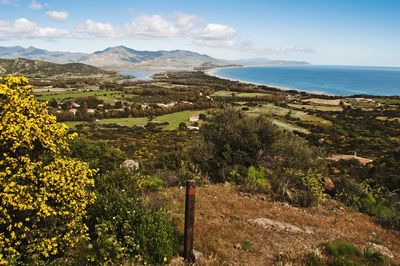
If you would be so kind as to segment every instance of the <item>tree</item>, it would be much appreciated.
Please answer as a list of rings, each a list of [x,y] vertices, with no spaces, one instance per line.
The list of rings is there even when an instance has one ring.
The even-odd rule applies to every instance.
[[[90,190],[94,184],[92,177],[94,173],[87,164],[66,156],[68,149],[68,141],[74,138],[75,134],[69,134],[66,125],[56,123],[56,118],[48,113],[45,102],[37,102],[31,94],[32,89],[26,77],[10,77],[0,78],[0,219],[0,263],[21,263],[36,264],[40,261],[45,261],[60,255],[87,236],[87,226],[82,222],[86,215],[86,207],[94,201],[94,195]]]
[[[185,122],[180,122],[178,128],[178,129],[182,131],[187,129],[187,126]]]
[[[70,152],[71,156],[80,160],[88,163],[91,168],[98,169],[98,174],[102,174],[106,172],[118,169],[123,162],[128,157],[120,149],[108,147],[105,141],[97,141],[86,139],[87,138],[78,137],[70,142]]]
[[[240,167],[245,172],[248,167],[253,166],[257,166],[259,160],[266,152],[273,142],[275,137],[281,133],[271,122],[267,117],[261,116],[255,118],[247,116],[242,112],[230,108],[224,110],[213,119],[211,124],[204,125],[201,130],[202,142],[194,144],[193,158],[194,162],[200,165],[203,171],[209,174],[214,181],[221,182],[225,181],[229,172],[233,170],[233,167]]]
[[[48,106],[53,108],[57,108],[58,106],[58,104],[57,100],[56,100],[53,98],[48,102]]]

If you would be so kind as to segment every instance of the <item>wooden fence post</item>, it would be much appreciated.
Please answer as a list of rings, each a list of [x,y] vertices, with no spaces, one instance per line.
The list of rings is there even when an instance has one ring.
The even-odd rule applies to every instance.
[[[195,259],[193,251],[194,228],[194,223],[195,201],[195,189],[196,185],[194,180],[186,180],[186,188],[185,211],[185,216],[184,239],[184,253],[183,253],[185,261],[190,262],[194,262]]]

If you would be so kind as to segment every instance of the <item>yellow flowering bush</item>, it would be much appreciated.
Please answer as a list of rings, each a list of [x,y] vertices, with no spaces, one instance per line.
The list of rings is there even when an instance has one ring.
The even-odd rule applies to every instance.
[[[94,201],[94,193],[90,191],[94,185],[93,177],[94,171],[89,168],[87,164],[66,156],[68,149],[68,141],[76,136],[68,133],[68,129],[65,125],[57,123],[55,117],[49,114],[46,108],[46,103],[36,101],[31,94],[32,90],[27,78],[10,76],[0,79],[0,231],[0,264],[27,263],[35,264],[61,255],[65,251],[72,247],[83,238],[87,237],[87,228],[82,221],[86,215],[86,207]]]

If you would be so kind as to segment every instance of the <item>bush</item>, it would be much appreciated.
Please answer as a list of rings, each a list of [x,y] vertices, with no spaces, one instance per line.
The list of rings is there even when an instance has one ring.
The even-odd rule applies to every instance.
[[[346,241],[339,239],[329,241],[324,244],[325,252],[329,256],[328,260],[330,261],[327,265],[335,265],[339,266],[346,265],[352,265],[356,266],[361,265],[392,265],[386,257],[375,249],[369,245],[365,246],[362,252],[352,244]]]
[[[96,264],[104,264],[120,262],[126,260],[139,263],[161,264],[166,261],[169,261],[176,252],[178,237],[177,229],[168,211],[164,206],[152,207],[147,204],[143,198],[143,187],[146,183],[143,177],[118,170],[99,177],[96,183],[96,187],[97,201],[95,206],[91,209],[89,222],[91,237],[91,244],[92,248],[87,256],[88,260]]]
[[[361,184],[352,179],[348,176],[339,176],[341,177],[334,178],[333,181],[335,185],[335,198],[342,202],[346,205],[353,208],[358,209],[362,206],[360,200],[362,196],[363,196],[365,192],[364,189]]]
[[[202,171],[210,176],[212,180],[217,182],[234,181],[242,189],[249,192],[265,192],[269,190],[271,182],[271,190],[279,199],[288,201],[301,206],[307,206],[320,201],[324,199],[323,188],[324,173],[327,169],[323,162],[324,152],[320,149],[310,146],[307,141],[290,133],[281,131],[265,116],[251,117],[233,109],[225,109],[213,119],[211,124],[204,125],[201,130],[202,141],[195,143],[192,151],[193,161],[199,165]],[[256,166],[260,166],[261,170],[257,170]]]
[[[259,160],[269,147],[274,140],[276,135],[280,132],[275,125],[273,125],[269,119],[263,116],[255,118],[249,117],[242,112],[231,109],[222,110],[213,120],[211,124],[204,125],[201,129],[201,133],[202,141],[195,144],[191,153],[193,156],[193,161],[199,165],[203,171],[210,176],[213,181],[222,182],[229,180],[229,174],[234,166],[241,166],[245,168],[258,165]]]
[[[68,152],[68,141],[76,135],[69,134],[67,126],[56,123],[56,118],[48,113],[45,102],[38,102],[30,95],[32,91],[27,79],[23,77],[0,78],[0,199],[2,203],[0,207],[0,264],[10,263],[15,264],[37,264],[49,261],[75,246],[78,242],[87,237],[87,228],[83,221],[86,216],[86,207],[94,201],[94,195],[90,190],[93,185],[92,177],[94,173],[87,164],[66,156]]]
[[[389,202],[385,199],[376,200],[370,193],[367,193],[364,198],[361,199],[362,209],[368,213],[376,217],[386,219],[390,218],[393,214],[393,213],[389,206]]]
[[[307,171],[302,170],[298,170],[291,168],[286,168],[280,173],[272,174],[269,179],[271,180],[271,187],[273,192],[277,198],[282,200],[287,201],[293,204],[301,206],[308,206],[317,203],[321,201],[325,198],[323,186],[323,182],[324,178],[321,174],[311,170]]]
[[[70,141],[70,152],[71,156],[83,161],[89,163],[90,167],[98,169],[100,174],[117,169],[127,157],[124,152],[116,148],[108,147],[107,143],[103,141],[95,141],[91,140],[81,137],[80,137]]]
[[[185,122],[180,122],[178,128],[179,130],[183,131],[187,129],[187,126]]]
[[[310,170],[323,173],[326,171],[326,166],[323,159],[325,155],[322,149],[312,146],[305,140],[289,132],[284,132],[273,142],[269,150],[264,155],[262,159],[263,167],[268,170],[279,170],[283,168],[292,168],[306,171]]]
[[[166,181],[157,176],[149,176],[144,178],[144,186],[146,189],[147,190],[154,191],[159,190],[166,187],[167,185]]]
[[[237,182],[241,190],[248,192],[254,193],[259,192],[263,193],[267,192],[270,188],[270,184],[266,177],[266,175],[263,170],[256,168],[252,166],[247,169],[247,174],[243,177],[240,178]]]
[[[356,256],[360,255],[360,251],[353,245],[349,243],[346,241],[340,239],[336,239],[328,242],[325,245],[325,250],[327,254],[334,257],[351,256]]]

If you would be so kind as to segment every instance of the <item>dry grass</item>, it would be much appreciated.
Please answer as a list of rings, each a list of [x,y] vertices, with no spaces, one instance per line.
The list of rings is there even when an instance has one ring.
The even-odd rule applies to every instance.
[[[207,255],[212,254],[217,257],[220,265],[226,264],[231,265],[272,265],[279,254],[293,252],[297,254],[303,253],[311,248],[332,239],[342,238],[358,246],[364,246],[368,241],[386,246],[393,253],[395,261],[400,261],[400,240],[392,231],[384,229],[375,223],[368,215],[354,212],[346,211],[333,201],[327,201],[322,207],[304,208],[298,208],[280,203],[276,203],[256,197],[247,197],[238,194],[235,188],[229,185],[211,185],[197,188],[196,201],[195,236],[195,249]],[[179,222],[179,226],[183,228],[184,210],[184,189],[173,188],[152,196],[164,198],[171,204],[173,213]],[[247,220],[261,217],[269,218],[277,221],[289,223],[312,231],[312,233],[295,233],[274,229],[266,229],[262,227],[250,224]],[[243,248],[237,248],[237,243],[242,245],[246,241],[250,242],[254,248],[254,251],[247,251]]]
[[[313,103],[311,104],[322,105],[335,106],[339,106],[341,101],[343,100],[339,99],[325,99],[313,98],[309,98],[311,99],[306,99],[301,102]]]
[[[311,110],[326,111],[330,111],[339,112],[343,111],[343,108],[340,106],[333,106],[317,105],[299,104],[288,104],[289,107],[299,109]]]

